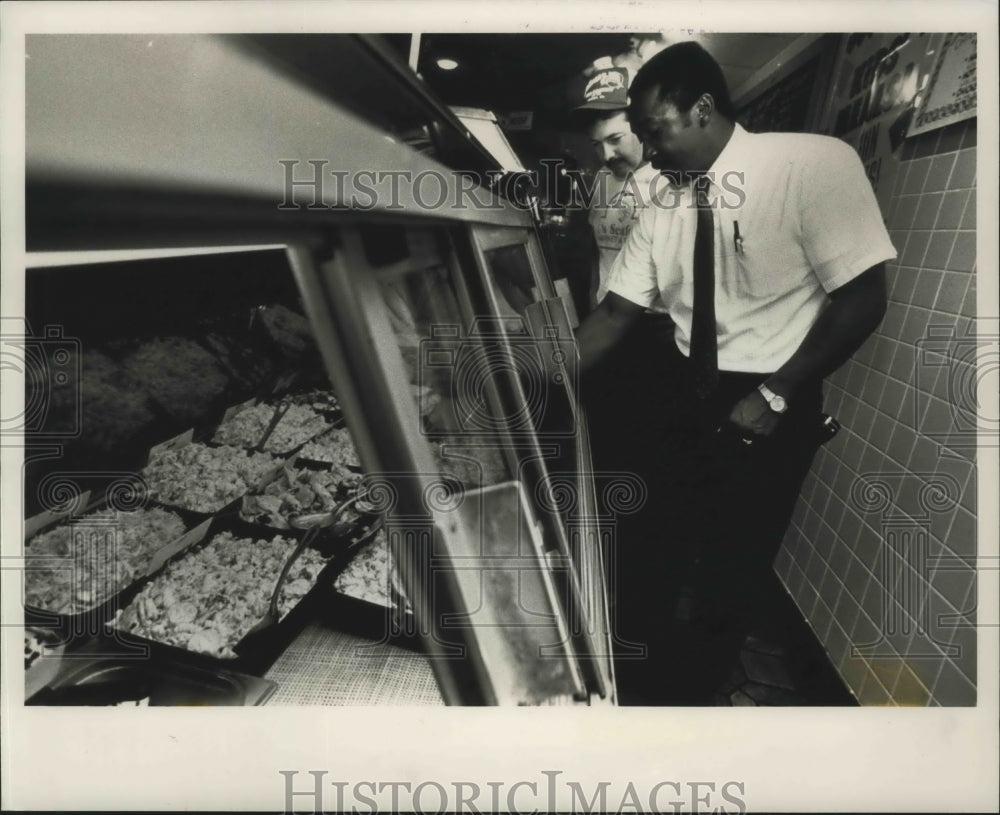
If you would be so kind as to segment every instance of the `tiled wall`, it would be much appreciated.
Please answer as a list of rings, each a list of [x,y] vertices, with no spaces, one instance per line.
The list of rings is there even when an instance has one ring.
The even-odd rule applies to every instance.
[[[862,704],[969,705],[976,704],[975,579],[977,478],[969,424],[975,411],[976,295],[976,118],[907,140],[902,149],[902,163],[886,219],[899,258],[888,266],[889,308],[879,331],[826,384],[826,409],[843,423],[841,433],[820,451],[809,474],[775,567],[846,683]]]

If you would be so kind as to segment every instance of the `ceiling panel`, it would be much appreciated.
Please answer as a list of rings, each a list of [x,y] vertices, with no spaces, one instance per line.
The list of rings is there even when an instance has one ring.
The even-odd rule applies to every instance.
[[[533,110],[542,121],[556,121],[567,113],[566,89],[570,80],[594,59],[619,53],[629,48],[629,36],[621,34],[428,34],[421,38],[420,72],[424,79],[448,104],[482,107],[496,111]],[[697,38],[719,62],[732,90],[736,90],[799,36],[795,34],[721,34],[703,34]],[[443,56],[459,61],[459,67],[451,72],[442,70],[434,63]],[[408,47],[408,43],[400,39],[396,48]]]
[[[756,70],[762,67],[781,51],[801,35],[791,34],[705,34],[699,39],[722,66],[725,72],[728,68],[748,68]]]

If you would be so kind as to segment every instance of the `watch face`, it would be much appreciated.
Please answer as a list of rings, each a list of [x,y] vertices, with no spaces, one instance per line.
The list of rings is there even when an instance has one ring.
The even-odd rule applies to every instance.
[[[782,413],[786,411],[787,407],[785,399],[778,395],[774,395],[770,401],[770,406],[775,412]]]

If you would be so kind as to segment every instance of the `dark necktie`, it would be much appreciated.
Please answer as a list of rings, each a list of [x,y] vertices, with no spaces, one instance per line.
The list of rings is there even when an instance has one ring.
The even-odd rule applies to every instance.
[[[690,347],[690,356],[695,392],[701,398],[706,398],[715,390],[718,380],[717,339],[714,301],[715,295],[714,264],[714,225],[712,209],[709,204],[705,179],[700,179],[694,183],[693,191],[697,202],[697,226],[695,238],[693,270],[693,302]]]

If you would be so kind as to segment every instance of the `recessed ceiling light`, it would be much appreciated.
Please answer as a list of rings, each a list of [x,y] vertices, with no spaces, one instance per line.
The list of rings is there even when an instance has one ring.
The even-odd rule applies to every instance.
[[[443,70],[453,70],[458,67],[459,63],[453,59],[447,58],[442,58],[437,60],[436,61],[436,65]]]

